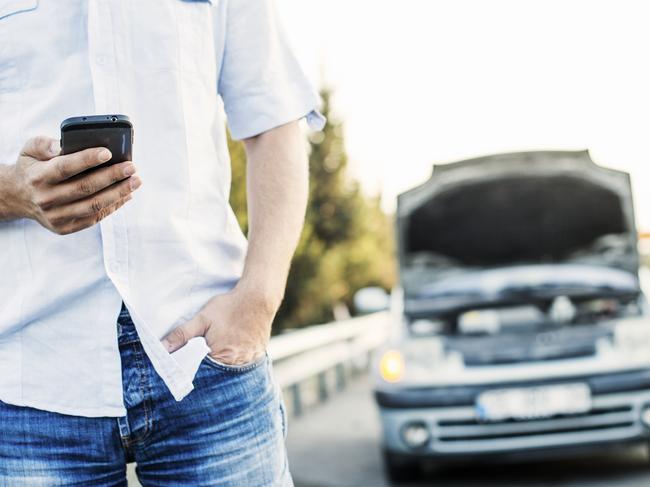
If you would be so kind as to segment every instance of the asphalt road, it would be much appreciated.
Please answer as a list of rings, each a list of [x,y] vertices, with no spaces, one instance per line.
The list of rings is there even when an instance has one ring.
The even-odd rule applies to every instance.
[[[296,487],[383,487],[391,485],[383,476],[379,450],[380,430],[377,413],[371,397],[368,379],[358,379],[345,392],[333,397],[330,401],[311,410],[303,417],[294,419],[290,422],[288,444],[290,464]],[[628,448],[620,451],[594,456],[568,459],[475,467],[467,466],[427,472],[420,482],[403,485],[448,487],[650,487],[650,463],[644,448]]]

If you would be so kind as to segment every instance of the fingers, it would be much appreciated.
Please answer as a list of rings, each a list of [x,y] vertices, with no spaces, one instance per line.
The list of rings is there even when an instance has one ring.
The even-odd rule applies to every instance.
[[[60,206],[50,211],[48,217],[52,224],[56,226],[63,225],[70,220],[78,219],[100,214],[104,209],[109,208],[131,195],[131,193],[141,185],[141,181],[137,176],[133,176],[98,192],[94,192],[91,196],[85,198],[66,205]]]
[[[130,182],[126,187],[130,186],[132,191],[140,187],[141,181],[138,176],[133,176],[136,171],[135,165],[131,161],[127,161],[93,171],[89,173],[53,186],[50,201],[51,205],[58,205],[73,202],[79,200],[88,198],[113,185],[128,178]]]
[[[198,313],[193,319],[176,328],[162,340],[163,345],[169,353],[171,353],[183,347],[191,339],[195,337],[204,336],[209,326],[209,322],[202,313]]]
[[[60,151],[59,141],[50,137],[42,136],[37,136],[28,140],[21,151],[21,155],[31,157],[40,161],[47,161],[59,155]]]
[[[45,178],[49,183],[59,183],[72,177],[86,170],[90,169],[110,160],[112,156],[110,151],[105,148],[92,148],[70,154],[58,156],[51,160],[49,166],[46,171]]]
[[[109,206],[104,208],[97,212],[84,217],[68,220],[55,232],[61,235],[65,235],[77,232],[90,227],[96,224],[118,209],[131,199],[133,195],[129,195]]]

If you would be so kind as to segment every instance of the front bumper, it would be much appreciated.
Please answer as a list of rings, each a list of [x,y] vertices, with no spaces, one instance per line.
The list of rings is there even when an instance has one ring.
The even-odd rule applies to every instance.
[[[650,406],[650,369],[632,372],[548,381],[537,381],[524,385],[533,386],[551,383],[573,383],[581,381],[589,384],[592,391],[592,409],[585,414],[523,421],[480,422],[476,419],[474,402],[480,391],[492,388],[516,387],[520,384],[493,384],[482,386],[460,387],[437,389],[415,389],[376,393],[384,432],[384,448],[390,452],[421,457],[457,457],[487,454],[503,454],[597,445],[625,443],[650,439],[650,430],[641,421],[641,413],[644,407]],[[401,433],[405,425],[414,421],[422,421],[428,426],[431,438],[423,448],[410,449],[402,439]]]

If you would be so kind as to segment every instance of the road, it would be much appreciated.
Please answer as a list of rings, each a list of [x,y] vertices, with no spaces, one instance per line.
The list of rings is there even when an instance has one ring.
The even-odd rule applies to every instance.
[[[379,450],[380,432],[377,412],[372,401],[368,379],[360,378],[351,384],[349,388],[326,403],[314,408],[301,418],[295,418],[290,422],[288,444],[290,464],[296,487],[386,487],[390,485],[383,475]],[[605,455],[541,462],[530,462],[513,465],[498,465],[477,468],[455,467],[436,472],[428,472],[421,481],[411,486],[463,487],[650,487],[650,466],[644,448],[628,449]]]

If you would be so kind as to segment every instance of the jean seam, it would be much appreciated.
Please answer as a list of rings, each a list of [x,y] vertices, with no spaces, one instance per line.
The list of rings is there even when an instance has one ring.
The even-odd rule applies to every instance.
[[[126,441],[127,446],[140,445],[146,441],[150,435],[152,429],[150,424],[151,416],[151,411],[149,407],[150,398],[152,393],[151,384],[145,378],[145,372],[141,358],[140,348],[138,345],[139,342],[131,342],[135,356],[136,366],[141,373],[140,384],[143,395],[143,407],[145,423],[144,430],[142,434],[135,436],[129,436]]]

